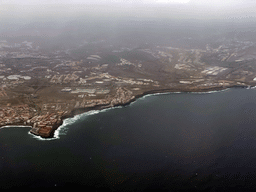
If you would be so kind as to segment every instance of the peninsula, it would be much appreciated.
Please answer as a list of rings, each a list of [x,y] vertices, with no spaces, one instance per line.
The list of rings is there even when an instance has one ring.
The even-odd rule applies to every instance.
[[[168,92],[200,92],[220,90],[232,87],[252,87],[256,85],[256,56],[251,53],[256,52],[256,43],[248,41],[228,41],[224,39],[220,41],[218,45],[207,44],[201,48],[185,48],[162,45],[161,46],[152,44],[134,48],[130,47],[108,46],[105,41],[83,42],[77,47],[67,50],[63,49],[49,52],[41,51],[39,43],[26,40],[14,42],[0,40],[0,127],[11,125],[20,125],[31,126],[30,132],[43,138],[54,137],[54,132],[62,123],[64,119],[90,110],[107,108],[121,105],[125,105],[146,94]],[[85,51],[82,57],[76,54],[82,47]]]

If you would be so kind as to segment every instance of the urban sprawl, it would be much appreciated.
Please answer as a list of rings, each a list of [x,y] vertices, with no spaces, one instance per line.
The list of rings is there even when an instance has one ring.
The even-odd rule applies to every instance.
[[[217,48],[207,44],[204,49],[185,49],[168,46],[150,46],[138,49],[117,47],[100,48],[107,43],[103,41],[93,42],[99,49],[87,51],[85,58],[79,58],[73,55],[75,48],[54,51],[49,53],[41,50],[40,45],[27,40],[15,43],[1,40],[0,45],[0,126],[13,125],[23,125],[32,127],[30,132],[41,137],[52,137],[54,132],[62,122],[63,117],[67,117],[99,107],[104,108],[128,104],[136,98],[147,93],[180,91],[189,92],[195,92],[224,89],[230,87],[252,87],[256,85],[255,51],[256,53],[255,43],[249,41],[227,40],[222,40]],[[90,46],[87,41],[78,46]]]

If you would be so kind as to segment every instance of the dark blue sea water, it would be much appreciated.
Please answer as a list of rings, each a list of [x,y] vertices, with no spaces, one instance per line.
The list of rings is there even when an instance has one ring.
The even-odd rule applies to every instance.
[[[238,89],[230,89],[225,91],[209,94],[177,93],[146,96],[127,106],[77,116],[72,119],[66,119],[55,139],[43,140],[28,134],[29,128],[21,127],[4,128],[0,130],[0,188],[8,189],[35,188],[61,188],[65,189],[82,186],[90,191],[144,191],[153,190],[180,191],[256,191],[256,90]]]

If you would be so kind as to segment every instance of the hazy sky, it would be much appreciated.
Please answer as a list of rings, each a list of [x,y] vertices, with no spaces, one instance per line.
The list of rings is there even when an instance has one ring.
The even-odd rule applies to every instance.
[[[115,3],[127,3],[140,4],[138,3],[149,4],[167,3],[172,4],[185,4],[190,2],[192,3],[204,5],[217,5],[219,6],[230,5],[238,3],[246,4],[252,2],[254,2],[254,0],[0,0],[0,4],[13,4],[26,5],[47,4],[97,4],[102,3],[106,4]]]
[[[108,16],[115,17],[148,17],[146,18],[156,17],[180,19],[199,19],[203,20],[208,19],[227,19],[256,18],[256,0],[0,0],[0,20],[4,18],[15,18],[24,17],[28,18],[33,17],[46,17],[44,16],[52,17],[65,18],[79,15],[86,13],[93,16],[102,17]]]
[[[186,3],[190,1],[191,0],[1,0],[0,3],[1,4],[35,4],[73,4],[77,3],[81,4],[92,3],[147,3],[153,4],[156,3]]]

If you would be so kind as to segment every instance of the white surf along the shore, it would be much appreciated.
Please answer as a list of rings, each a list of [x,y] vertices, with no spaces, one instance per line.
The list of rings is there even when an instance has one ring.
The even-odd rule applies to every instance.
[[[106,111],[118,108],[122,108],[124,106],[115,106],[117,107],[112,107],[100,110],[94,110],[77,115],[73,116],[75,117],[68,118],[63,120],[63,124],[60,126],[58,128],[54,133],[54,134],[53,138],[43,138],[39,136],[37,136],[28,132],[31,135],[35,138],[39,140],[46,141],[58,139],[63,135],[67,135],[68,129],[69,129],[69,125],[71,125],[80,120],[81,119],[83,120],[88,116],[97,114],[101,112],[106,112]],[[176,94],[180,94],[184,92],[166,92],[164,93],[156,93],[144,95],[143,97],[137,99],[129,104],[130,105],[132,105],[137,102],[137,101],[146,99],[148,97],[160,95]],[[221,92],[229,90],[229,88],[226,89],[217,91],[201,92],[192,92],[190,93],[197,94],[208,94]]]

